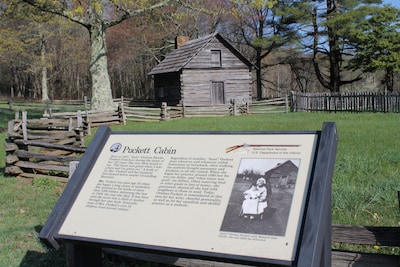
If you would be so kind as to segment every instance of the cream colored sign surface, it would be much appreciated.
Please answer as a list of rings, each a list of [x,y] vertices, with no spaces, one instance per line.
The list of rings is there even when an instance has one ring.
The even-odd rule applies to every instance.
[[[60,236],[91,238],[170,248],[290,261],[294,260],[305,199],[317,137],[315,134],[217,134],[213,135],[199,134],[111,134],[78,196],[59,231]],[[244,204],[246,197],[245,193],[261,176],[269,183],[268,207],[265,214],[261,214],[260,207],[254,214],[246,209],[255,203]],[[288,207],[281,210],[284,200]],[[278,200],[278,196],[284,199]]]

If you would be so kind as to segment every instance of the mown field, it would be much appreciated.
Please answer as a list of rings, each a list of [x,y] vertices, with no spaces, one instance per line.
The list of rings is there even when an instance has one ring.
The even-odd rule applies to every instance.
[[[384,226],[399,226],[400,216],[397,192],[400,188],[400,114],[366,113],[331,113],[290,113],[288,114],[253,115],[234,117],[200,118],[185,119],[158,123],[129,123],[125,126],[113,126],[111,130],[122,131],[257,131],[280,130],[320,130],[324,122],[336,122],[339,138],[339,144],[332,187],[332,208],[333,224],[344,224]],[[61,183],[49,180],[30,180],[5,177],[1,171],[0,176],[0,266],[65,266],[64,251],[49,251],[37,240],[38,233],[46,220],[64,187]],[[1,108],[0,127],[2,131],[0,139],[5,140],[6,134],[7,120],[13,118],[13,113]],[[4,142],[0,143],[0,167],[4,170],[5,161]],[[86,144],[90,143],[92,136],[86,138]],[[111,266],[116,263],[107,263]]]

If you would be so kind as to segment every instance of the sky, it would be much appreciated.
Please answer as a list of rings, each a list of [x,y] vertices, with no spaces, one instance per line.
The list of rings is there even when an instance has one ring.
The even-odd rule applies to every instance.
[[[382,0],[383,4],[391,4],[396,7],[399,8],[400,8],[400,1],[398,0],[383,0],[383,2]]]

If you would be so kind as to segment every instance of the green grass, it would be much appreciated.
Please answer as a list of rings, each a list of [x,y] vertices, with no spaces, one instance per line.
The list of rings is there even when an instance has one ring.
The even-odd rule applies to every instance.
[[[56,182],[48,180],[32,183],[32,181],[27,179],[3,178],[0,182],[0,266],[63,266],[63,251],[49,251],[39,242],[38,233],[45,222],[62,190],[63,186]]]
[[[290,113],[286,114],[254,115],[233,117],[201,118],[195,118],[169,121],[158,123],[138,123],[130,122],[125,126],[111,126],[113,131],[252,131],[285,130],[293,131],[302,130],[321,130],[323,122],[336,122],[339,138],[339,143],[332,189],[333,193],[332,204],[333,223],[342,224],[385,226],[399,226],[400,216],[397,196],[397,192],[400,188],[400,114],[366,113]],[[46,250],[40,243],[37,238],[38,231],[45,222],[59,195],[62,185],[55,182],[23,180],[0,177],[0,266],[57,266],[62,266],[63,253]],[[4,150],[2,141],[0,147],[0,167],[4,167]],[[0,126],[5,129],[6,125],[2,120]],[[86,138],[87,145],[93,136]],[[2,133],[1,138],[5,140],[6,134]],[[36,265],[34,261],[40,262]]]

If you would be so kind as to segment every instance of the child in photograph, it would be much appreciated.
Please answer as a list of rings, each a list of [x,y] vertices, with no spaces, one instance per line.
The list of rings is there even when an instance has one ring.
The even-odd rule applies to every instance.
[[[256,184],[252,184],[250,188],[243,193],[244,197],[244,200],[242,204],[242,212],[244,216],[244,218],[248,218],[250,215],[250,219],[254,219],[254,216],[258,214],[259,196],[259,191]]]

